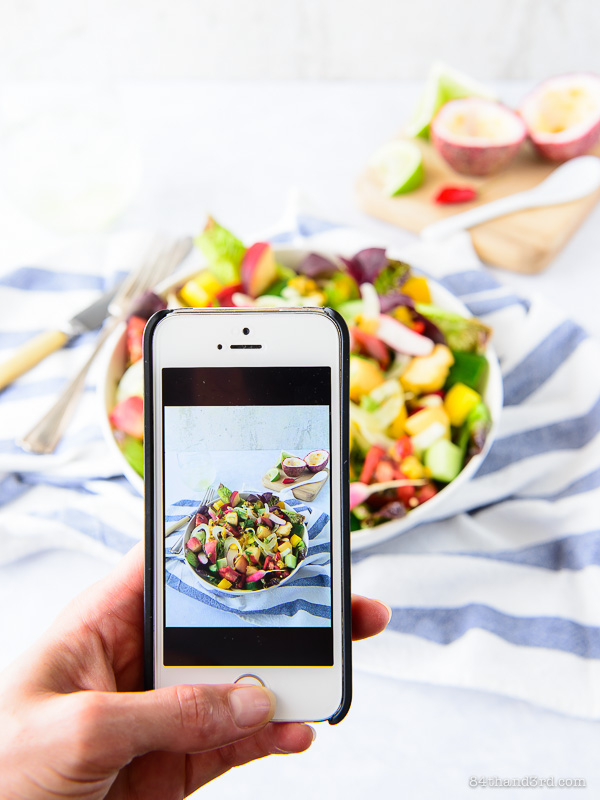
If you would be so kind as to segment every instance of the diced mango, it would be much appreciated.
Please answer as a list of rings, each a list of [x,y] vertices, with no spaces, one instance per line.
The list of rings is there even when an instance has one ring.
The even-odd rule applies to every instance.
[[[409,479],[416,480],[426,477],[426,469],[419,459],[416,456],[412,455],[406,457],[401,461],[400,468],[403,474]]]
[[[224,589],[228,589],[232,586],[231,582],[224,578],[217,584],[217,588]]]
[[[352,355],[350,359],[350,370],[349,381],[350,399],[355,402],[359,402],[361,397],[370,392],[385,381],[384,374],[376,362],[370,359]]]
[[[449,428],[450,422],[448,415],[442,406],[434,406],[436,407],[425,408],[420,410],[408,417],[405,423],[405,430],[410,436],[414,436],[420,433],[436,421]]]
[[[356,318],[355,321],[356,326],[366,333],[372,335],[376,335],[379,324],[379,319],[377,318],[365,317],[359,314]]]
[[[404,435],[405,431],[405,424],[407,417],[407,413],[406,406],[403,404],[400,412],[387,430],[387,434],[390,438],[397,439]]]
[[[409,311],[406,306],[400,306],[392,311],[392,316],[400,322],[408,327],[411,327],[413,323],[413,320]]]
[[[182,300],[190,306],[197,307],[205,307],[210,305],[215,298],[217,293],[223,288],[221,284],[207,269],[186,283],[180,290],[179,294]]]
[[[462,425],[465,421],[469,413],[481,400],[481,395],[473,389],[462,383],[455,383],[448,392],[444,400],[444,406],[452,425],[457,427]]]
[[[454,361],[452,353],[446,345],[436,344],[430,355],[414,357],[400,378],[402,386],[407,390],[418,394],[432,392],[439,390],[443,387],[450,368]]]
[[[416,302],[427,303],[427,304],[431,303],[431,296],[427,280],[423,277],[412,276],[402,285],[401,292],[411,297]]]
[[[294,548],[302,544],[302,539],[297,534],[293,534],[291,538],[290,537],[290,542]]]

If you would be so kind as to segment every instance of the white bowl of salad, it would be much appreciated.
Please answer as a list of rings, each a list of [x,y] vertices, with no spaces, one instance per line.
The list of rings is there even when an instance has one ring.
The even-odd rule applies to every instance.
[[[274,493],[264,491],[255,493],[232,491],[221,485],[218,490],[218,498],[209,505],[200,506],[184,533],[185,558],[189,567],[208,589],[224,595],[234,595],[264,592],[288,582],[297,573],[308,554],[309,543],[304,516],[283,502]]]
[[[475,474],[493,443],[502,406],[502,379],[489,328],[471,315],[464,305],[438,282],[426,277],[381,248],[370,248],[357,253],[320,253],[274,246],[262,241],[248,247],[212,219],[195,241],[204,258],[204,267],[186,271],[162,283],[156,294],[143,298],[131,318],[114,335],[107,349],[102,387],[103,423],[108,443],[121,460],[125,476],[142,493],[142,394],[141,337],[146,319],[161,306],[331,306],[348,322],[351,339],[350,378],[350,481],[352,546],[356,551],[395,536],[440,513],[450,497]]]

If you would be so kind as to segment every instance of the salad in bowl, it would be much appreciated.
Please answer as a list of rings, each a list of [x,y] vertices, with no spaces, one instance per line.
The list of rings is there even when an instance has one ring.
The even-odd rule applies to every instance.
[[[328,306],[337,310],[348,323],[351,342],[350,371],[350,481],[352,545],[355,550],[390,537],[415,524],[475,473],[491,444],[502,403],[502,383],[498,364],[490,342],[492,331],[445,288],[379,248],[369,248],[350,255],[270,246],[266,241],[247,246],[212,219],[195,241],[205,258],[205,267],[159,287],[158,294],[144,298],[113,345],[113,353],[104,392],[111,437],[127,461],[126,473],[142,473],[142,383],[141,338],[146,319],[158,308],[182,306],[269,307]]]
[[[201,505],[185,534],[185,559],[195,574],[217,591],[233,594],[244,592],[260,592],[284,583],[298,570],[308,551],[308,539],[304,516],[287,505],[271,492],[256,494],[228,490],[222,483],[217,490],[218,499],[208,505]]]

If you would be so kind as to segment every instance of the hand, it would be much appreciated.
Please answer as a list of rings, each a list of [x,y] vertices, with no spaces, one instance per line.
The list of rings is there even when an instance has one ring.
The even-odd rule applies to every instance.
[[[235,766],[275,753],[297,753],[306,750],[313,741],[313,729],[302,723],[269,723],[274,713],[274,697],[264,688],[245,686],[177,686],[143,693],[143,550],[140,545],[132,550],[112,574],[72,601],[39,643],[3,674],[0,683],[0,799],[5,800],[46,800],[52,798],[170,800],[180,799]],[[384,629],[389,619],[389,609],[377,601],[355,596],[352,601],[353,639],[371,637]]]

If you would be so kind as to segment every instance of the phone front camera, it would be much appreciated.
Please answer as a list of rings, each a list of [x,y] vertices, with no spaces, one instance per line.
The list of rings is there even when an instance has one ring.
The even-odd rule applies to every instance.
[[[220,351],[221,350],[223,346],[221,345],[223,344],[218,344],[217,347]]]
[[[244,335],[248,335],[250,333],[250,329],[246,327],[246,328],[243,329],[243,333]]]

